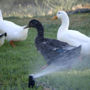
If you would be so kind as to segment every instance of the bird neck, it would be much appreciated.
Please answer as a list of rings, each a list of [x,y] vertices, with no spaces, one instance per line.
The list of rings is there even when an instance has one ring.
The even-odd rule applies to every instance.
[[[68,15],[64,15],[61,19],[61,23],[62,22],[60,27],[61,31],[62,29],[65,30],[69,28],[69,19]]]
[[[44,37],[44,29],[42,25],[36,27],[38,33],[37,36],[38,37],[43,39]]]

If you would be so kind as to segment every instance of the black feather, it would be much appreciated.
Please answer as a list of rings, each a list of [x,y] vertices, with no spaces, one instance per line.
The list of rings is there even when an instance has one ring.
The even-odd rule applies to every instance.
[[[6,37],[7,35],[7,33],[4,33],[0,35],[0,38],[4,36]]]
[[[41,53],[44,57],[47,62],[47,64],[51,64],[52,62],[57,63],[58,63],[59,60],[60,63],[67,62],[67,60],[69,60],[73,58],[79,57],[80,56],[81,46],[77,47],[70,46],[70,45],[64,42],[63,42],[53,39],[44,38],[44,29],[42,25],[39,21],[34,19],[35,20],[31,20],[29,24],[30,28],[31,27],[37,28],[36,29],[38,33],[36,39],[35,38],[35,43],[37,50],[41,52]],[[63,59],[63,57],[66,58],[68,59]]]

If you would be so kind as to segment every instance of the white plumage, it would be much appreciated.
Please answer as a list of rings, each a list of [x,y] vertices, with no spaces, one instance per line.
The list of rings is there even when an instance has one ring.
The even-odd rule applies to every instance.
[[[2,33],[6,32],[7,34],[6,40],[9,41],[21,41],[26,39],[28,34],[28,28],[25,28],[25,26],[21,26],[16,24],[15,23],[10,21],[4,20],[3,19],[2,14],[0,9],[0,33]]]
[[[58,30],[57,35],[57,39],[61,41],[66,42],[71,45],[73,46],[77,46],[81,45],[82,47],[81,53],[86,55],[90,54],[90,37],[87,36],[83,34],[78,31],[74,30],[69,30],[69,18],[66,12],[64,11],[58,11],[56,16],[54,17],[62,20],[60,21],[62,22],[61,25]]]

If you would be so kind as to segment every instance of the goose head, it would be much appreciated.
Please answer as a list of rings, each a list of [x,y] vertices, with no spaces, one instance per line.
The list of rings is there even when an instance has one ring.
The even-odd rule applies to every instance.
[[[69,18],[66,12],[64,11],[58,11],[56,15],[56,17],[55,15],[52,19],[54,20],[57,19],[60,19],[62,23],[61,24],[62,27],[67,28],[69,27]]]
[[[44,35],[44,29],[42,25],[38,20],[34,19],[32,19],[27,26],[28,28],[32,28],[30,27],[35,28],[36,28],[37,32],[38,32],[38,36],[43,37]]]
[[[42,24],[37,20],[36,19],[32,19],[26,27],[27,28],[31,28],[31,27],[35,28],[42,27]]]
[[[64,19],[65,17],[65,20],[68,16],[66,12],[64,11],[58,11],[56,15],[56,16],[53,17],[53,20],[58,19]]]

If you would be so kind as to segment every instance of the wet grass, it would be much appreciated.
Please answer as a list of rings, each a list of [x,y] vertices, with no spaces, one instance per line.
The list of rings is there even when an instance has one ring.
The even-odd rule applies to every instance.
[[[77,69],[65,71],[53,74],[52,75],[43,77],[36,81],[39,83],[41,82],[41,84],[39,84],[39,87],[32,89],[28,89],[27,84],[28,86],[28,75],[33,73],[39,71],[41,67],[45,64],[45,60],[43,58],[37,51],[34,44],[34,40],[36,36],[37,33],[35,29],[30,29],[29,31],[27,40],[26,40],[22,42],[15,42],[16,46],[17,47],[13,48],[9,45],[9,42],[7,42],[1,47],[0,48],[0,90],[43,90],[43,86],[51,88],[55,88],[55,90],[90,90],[90,84],[89,86],[90,80],[90,61],[89,59],[83,62],[82,65],[77,68]],[[77,14],[73,15],[70,15],[70,29],[74,29],[86,34],[86,35],[90,36],[90,14]],[[44,26],[45,30],[45,37],[51,38],[55,38],[56,40],[57,31],[59,27],[60,23],[60,20],[52,21],[51,18],[53,16],[48,16],[44,17],[33,17],[41,21]],[[6,19],[14,22],[18,24],[23,25],[27,24],[32,18],[26,18],[10,17],[8,18],[4,18]]]

